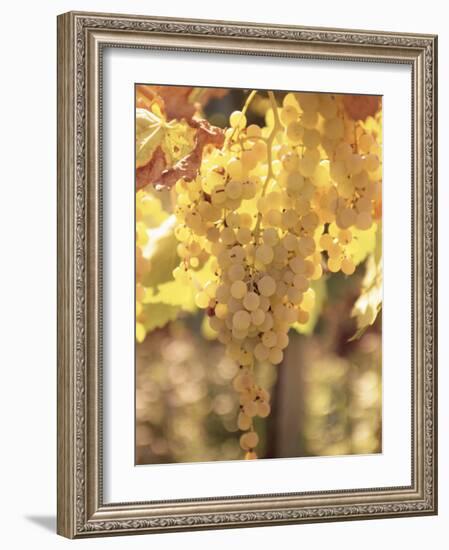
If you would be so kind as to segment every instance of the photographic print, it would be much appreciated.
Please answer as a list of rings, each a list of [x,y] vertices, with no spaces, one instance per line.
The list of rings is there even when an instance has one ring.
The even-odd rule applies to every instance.
[[[135,460],[137,465],[382,453],[382,97],[293,91],[181,87],[141,83],[135,86],[136,193],[135,204],[136,238],[135,274],[136,310],[136,375]]]
[[[58,16],[58,534],[71,538],[433,515],[438,511],[437,492],[437,35],[92,13],[72,12]]]

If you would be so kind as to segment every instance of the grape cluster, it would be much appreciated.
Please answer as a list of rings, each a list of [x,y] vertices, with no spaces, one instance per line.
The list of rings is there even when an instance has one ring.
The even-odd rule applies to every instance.
[[[178,251],[181,262],[174,272],[175,280],[187,283],[193,272],[210,260],[213,276],[196,294],[195,301],[198,307],[206,310],[211,328],[226,347],[227,353],[241,368],[233,384],[240,397],[239,428],[244,431],[240,444],[250,458],[254,458],[258,439],[253,423],[254,416],[266,417],[270,412],[269,395],[256,384],[254,369],[256,361],[281,364],[289,339],[288,332],[293,323],[306,324],[314,306],[315,296],[311,285],[326,272],[352,274],[356,268],[350,245],[356,231],[369,230],[381,213],[381,135],[378,118],[371,117],[366,121],[355,121],[346,114],[341,97],[328,94],[290,93],[285,96],[281,108],[277,105],[274,93],[268,92],[271,108],[267,114],[266,126],[247,125],[245,110],[232,112],[222,149],[211,148],[204,153],[200,171],[193,181],[179,180],[176,184],[176,204]]]

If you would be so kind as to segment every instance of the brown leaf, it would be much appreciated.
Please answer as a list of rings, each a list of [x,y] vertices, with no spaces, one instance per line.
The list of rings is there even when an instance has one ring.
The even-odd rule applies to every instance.
[[[181,177],[191,180],[196,176],[202,157],[203,149],[209,145],[221,147],[224,141],[224,135],[221,129],[210,125],[206,120],[192,118],[199,107],[204,106],[212,97],[222,97],[229,91],[225,89],[207,89],[182,86],[162,86],[136,85],[136,107],[151,110],[152,105],[156,102],[166,117],[167,121],[184,119],[196,132],[194,148],[190,153],[181,159],[174,166],[169,166],[169,162],[161,147],[156,148],[151,160],[145,166],[139,167],[136,171],[136,190],[151,184],[160,187],[170,187]]]
[[[199,167],[201,163],[203,151],[206,146],[214,146],[219,148],[223,145],[224,139],[224,133],[222,129],[211,125],[205,120],[192,119],[190,126],[198,128],[195,141],[195,145],[191,153],[184,157],[173,166],[163,171],[160,178],[155,182],[156,188],[169,188],[175,184],[182,177],[187,180],[191,180],[195,178],[198,172]]]
[[[141,167],[136,170],[136,190],[139,190],[147,185],[152,184],[159,179],[161,175],[167,167],[167,163],[165,155],[160,145],[154,152],[152,158],[146,165]]]
[[[185,86],[161,86],[137,85],[136,90],[136,106],[149,109],[153,101],[157,101],[164,111],[168,121],[175,119],[179,120],[184,119],[190,122],[199,107],[203,107],[213,98],[223,97],[230,90],[217,88],[209,89],[197,88]]]
[[[374,116],[380,108],[380,102],[381,98],[378,96],[350,95],[345,95],[343,98],[343,102],[346,113],[354,120],[365,120],[369,116]]]

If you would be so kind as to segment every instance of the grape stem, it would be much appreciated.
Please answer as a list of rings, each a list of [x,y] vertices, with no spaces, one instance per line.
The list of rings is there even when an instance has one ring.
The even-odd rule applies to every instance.
[[[265,179],[262,190],[261,197],[265,196],[269,181],[274,177],[272,165],[272,149],[273,143],[278,133],[282,128],[278,113],[278,108],[274,94],[272,91],[268,91],[268,95],[273,113],[274,119],[274,124],[271,132],[267,139],[267,150],[268,172]],[[259,239],[260,227],[262,216],[259,211],[258,217],[254,231],[255,243],[257,244]]]
[[[250,94],[248,96],[242,109],[240,118],[245,115],[252,101],[257,93],[257,90],[252,90]],[[231,143],[233,139],[238,128],[239,128],[239,124],[237,124],[230,136],[226,138],[225,142],[223,146],[223,150],[225,150],[231,140]]]

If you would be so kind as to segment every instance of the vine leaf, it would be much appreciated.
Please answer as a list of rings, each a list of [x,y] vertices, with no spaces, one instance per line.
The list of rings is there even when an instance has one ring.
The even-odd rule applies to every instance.
[[[136,184],[137,190],[149,184],[155,184],[163,172],[191,152],[196,142],[195,138],[196,130],[185,121],[172,120],[168,123],[158,103],[153,103],[151,109],[141,108],[136,108]]]
[[[181,312],[195,313],[197,309],[194,299],[196,291],[204,286],[212,277],[212,263],[210,259],[202,264],[199,269],[191,271],[192,281],[187,285],[175,280],[173,276],[173,269],[179,265],[180,260],[176,250],[177,240],[174,234],[174,229],[176,225],[176,219],[175,215],[169,215],[159,226],[147,229],[149,239],[143,250],[143,256],[149,261],[150,269],[146,271],[141,281],[144,288],[144,296],[142,300],[145,321],[136,327],[136,338],[138,342],[143,341],[147,333],[157,328],[161,328],[169,322],[176,320]],[[154,218],[154,213],[161,215],[156,206],[152,202],[148,207],[149,214]]]
[[[152,158],[155,151],[161,144],[164,138],[165,130],[165,122],[161,114],[157,114],[146,109],[138,108],[136,111],[136,167],[139,168],[147,164]]]
[[[366,262],[366,269],[364,278],[362,282],[361,292],[352,309],[351,316],[356,319],[357,329],[355,333],[348,341],[358,340],[362,336],[369,326],[373,325],[382,306],[382,283],[383,279],[382,266],[382,234],[380,226],[377,235],[375,249],[369,255]]]
[[[200,109],[206,105],[212,98],[220,98],[229,93],[229,89],[215,88],[200,88],[185,86],[155,86],[142,84],[136,86],[136,107],[150,108],[152,104],[156,102],[164,112],[167,120],[177,119],[179,120],[183,119],[190,121]]]
[[[136,339],[140,344],[145,338],[146,334],[157,328],[162,328],[169,322],[174,321],[177,317],[180,309],[179,306],[175,306],[162,303],[155,303],[145,307],[149,310],[145,318],[144,323],[136,323]]]
[[[145,294],[143,301],[144,304],[156,304],[161,303],[173,306],[178,306],[185,311],[192,312],[196,311],[193,293],[190,288],[186,288],[185,286],[174,280],[169,281],[151,288],[147,288]]]
[[[195,178],[198,172],[202,158],[203,149],[208,145],[221,148],[224,142],[224,133],[222,129],[211,125],[205,120],[198,120],[193,122],[197,130],[196,134],[194,147],[192,151],[171,167],[163,171],[159,179],[155,182],[158,189],[171,187],[182,177],[187,180],[191,180]]]
[[[352,238],[351,242],[347,245],[346,250],[347,254],[350,255],[353,261],[356,266],[363,262],[369,255],[375,251],[377,239],[377,236],[382,234],[378,229],[377,224],[373,223],[370,229],[366,230],[359,230],[356,228],[351,228]]]
[[[352,119],[356,121],[363,120],[370,116],[374,116],[378,112],[381,107],[381,96],[348,95],[343,95],[343,104],[347,115]]]
[[[172,278],[172,272],[179,262],[179,258],[176,251],[177,244],[178,242],[174,233],[174,229],[176,225],[176,217],[172,215],[165,219],[158,227],[147,229],[148,238],[148,242],[143,250],[143,256],[150,261],[151,268],[145,273],[141,281],[144,287],[153,287],[168,281]]]
[[[187,102],[184,96],[190,94],[207,102],[212,96],[192,88],[187,89],[176,87],[171,91],[160,91],[161,95],[157,93],[158,87],[140,86],[137,91],[136,126],[136,186],[138,190],[148,185],[153,185],[157,188],[170,188],[181,176],[190,181],[197,175],[202,158],[203,149],[207,146],[222,147],[224,140],[224,133],[222,129],[211,125],[208,121],[194,117],[196,110],[201,103],[197,102],[193,105]],[[178,104],[174,99],[178,97]]]

